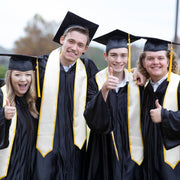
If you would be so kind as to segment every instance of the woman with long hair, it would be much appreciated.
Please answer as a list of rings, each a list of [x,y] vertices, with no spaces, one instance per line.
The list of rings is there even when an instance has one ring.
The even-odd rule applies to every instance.
[[[36,97],[35,74],[34,70],[35,68],[35,62],[36,58],[22,55],[7,55],[3,54],[3,56],[11,56],[8,70],[6,73],[5,81],[5,85],[0,89],[0,179],[7,180],[31,180],[32,176],[36,151],[35,144],[36,144],[37,120],[38,116],[38,112],[36,108]]]

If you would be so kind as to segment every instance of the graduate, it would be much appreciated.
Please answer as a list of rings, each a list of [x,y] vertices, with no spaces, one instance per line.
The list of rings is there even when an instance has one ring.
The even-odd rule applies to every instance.
[[[179,109],[180,105],[180,84],[179,86],[180,76],[176,73],[178,73],[178,65],[176,57],[172,50],[172,44],[176,44],[161,39],[145,37],[146,41],[147,40],[144,46],[144,52],[140,55],[138,68],[140,72],[150,79],[145,89],[142,110],[143,129],[144,149],[144,166],[146,174],[145,179],[162,180],[171,180],[180,179],[180,155],[180,113]],[[171,45],[171,49],[167,48],[170,43]]]
[[[88,164],[86,167],[86,175],[88,180],[93,180],[98,179],[109,180],[107,179],[116,180],[122,179],[129,180],[138,180],[143,179],[143,174],[141,166],[143,159],[143,145],[141,127],[141,120],[140,116],[141,112],[141,88],[137,86],[130,71],[130,44],[140,38],[117,29],[111,32],[97,38],[93,40],[107,46],[104,54],[104,58],[108,63],[108,67],[97,73],[95,77],[89,83],[88,95],[89,101],[86,106],[84,114],[88,125],[90,127],[91,131],[88,147],[88,153],[89,157],[87,158]],[[129,63],[128,70],[124,68]]]
[[[86,103],[86,97],[88,81],[98,70],[93,61],[89,59],[83,59],[79,57],[88,49],[89,43],[94,35],[98,27],[98,25],[72,13],[73,12],[68,12],[60,26],[53,40],[61,45],[61,46],[50,53],[50,54],[41,56],[42,59],[39,64],[40,79],[42,91],[39,123],[37,139],[37,146],[38,151],[37,158],[37,167],[34,175],[34,179],[43,180],[82,180],[83,170],[85,161],[86,145],[86,122],[83,115]]]
[[[35,73],[36,57],[12,54],[0,54],[0,56],[10,56],[9,66],[6,75],[5,79],[6,83],[0,90],[0,179],[7,180],[32,180],[35,162],[36,148],[36,139],[38,120],[38,114],[35,103],[36,101]]]

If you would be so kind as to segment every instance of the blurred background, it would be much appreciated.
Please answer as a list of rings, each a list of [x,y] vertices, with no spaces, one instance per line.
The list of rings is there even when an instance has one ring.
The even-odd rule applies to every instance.
[[[119,0],[93,0],[89,1],[81,0],[70,0],[66,1],[58,0],[33,0],[29,1],[19,0],[7,0],[1,2],[0,19],[1,26],[0,33],[0,53],[14,53],[37,56],[49,53],[60,45],[52,41],[52,40],[62,21],[67,12],[70,11],[84,18],[99,24],[99,27],[94,37],[100,36],[116,29],[118,29],[135,35],[153,37],[180,43],[180,7],[179,0],[125,0],[127,1]],[[106,47],[104,46],[92,41],[88,50],[84,56],[94,60],[99,69],[106,67],[108,63],[104,60],[103,53]],[[139,54],[142,50],[145,40],[139,40],[132,44],[131,50],[132,50],[131,56],[132,64],[131,62],[132,67],[135,67]],[[8,58],[0,57],[0,78],[4,78],[8,63]],[[174,46],[174,50],[178,57],[180,64],[180,46]]]

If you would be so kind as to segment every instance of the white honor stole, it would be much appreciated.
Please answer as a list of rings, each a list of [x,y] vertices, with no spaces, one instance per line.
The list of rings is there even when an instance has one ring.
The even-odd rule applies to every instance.
[[[166,91],[163,103],[163,108],[166,108],[167,110],[178,111],[178,100],[177,95],[178,85],[180,80],[180,76],[173,73],[171,73],[171,78],[169,82],[169,84]],[[164,159],[165,163],[166,163],[173,169],[174,169],[180,160],[180,147],[179,145],[171,149],[167,150],[166,150],[164,146],[163,150],[164,148]]]
[[[143,159],[143,141],[141,127],[141,116],[140,98],[140,94],[138,86],[137,86],[135,81],[133,81],[133,78],[131,73],[129,73],[125,68],[125,73],[129,81],[128,88],[127,102],[128,118],[128,125],[129,141],[129,145],[130,149],[131,159],[139,165],[142,163]],[[101,89],[103,85],[107,78],[107,68],[104,69],[96,74],[96,81],[98,85],[98,88]],[[118,153],[115,141],[113,132],[111,132],[111,134],[115,151],[118,161],[119,159]]]
[[[11,121],[11,124],[9,130],[9,143],[8,147],[5,148],[0,150],[0,179],[1,179],[7,176],[9,164],[11,156],[12,148],[13,148],[13,144],[15,136],[17,120],[17,114],[15,111],[15,114]],[[3,95],[3,107],[5,106],[6,102],[7,95],[6,92],[6,86],[4,86],[0,89],[2,89]]]
[[[36,147],[42,155],[44,157],[51,151],[53,150],[53,146],[55,129],[56,122],[57,108],[60,78],[60,54],[61,52],[59,48],[51,52],[48,59],[45,72],[43,88],[42,94],[42,98],[40,112],[38,131]],[[74,144],[80,149],[82,148],[86,139],[86,122],[84,118],[83,114],[85,107],[86,102],[87,82],[87,76],[86,69],[83,63],[79,58],[76,62],[76,67],[74,87],[74,99],[73,122],[73,126]]]

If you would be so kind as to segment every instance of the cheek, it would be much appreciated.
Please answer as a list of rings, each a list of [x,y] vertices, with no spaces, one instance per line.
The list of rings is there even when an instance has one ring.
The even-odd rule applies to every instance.
[[[28,83],[31,83],[32,79],[32,77],[28,77],[27,79]]]
[[[149,65],[150,67],[150,63],[146,61],[142,61],[142,66],[146,69]]]

